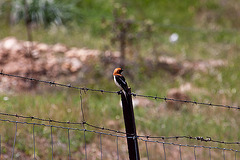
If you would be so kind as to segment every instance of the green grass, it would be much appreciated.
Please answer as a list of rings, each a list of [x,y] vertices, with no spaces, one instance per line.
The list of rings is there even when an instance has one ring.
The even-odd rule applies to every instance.
[[[139,107],[135,108],[135,114],[137,130],[139,135],[173,136],[184,135],[210,137],[216,140],[235,141],[240,138],[239,127],[237,123],[239,113],[234,110],[220,109],[211,107],[191,105],[186,105],[179,111],[173,111],[162,108],[162,105],[166,102],[160,101],[153,101],[154,105],[144,108]],[[3,96],[8,96],[10,100],[1,102],[1,112],[38,117],[46,119],[51,119],[63,121],[78,122],[82,121],[82,116],[80,106],[80,100],[78,91],[71,91],[67,89],[66,90],[60,91],[43,92],[42,94],[30,94],[26,93],[22,95],[5,95],[1,96],[0,99],[3,99]],[[87,93],[82,95],[83,99],[83,107],[86,121],[91,124],[124,131],[123,119],[121,107],[119,105],[120,96],[112,94],[108,94],[96,93],[88,91]],[[33,141],[32,140],[32,125],[18,124],[18,129],[16,143],[16,148],[28,155],[32,154]],[[42,154],[51,150],[51,146],[50,127],[35,126],[36,148],[40,157],[47,156]],[[53,127],[54,147],[54,154],[59,155],[67,155],[65,147],[68,147],[67,129],[58,129]],[[13,142],[15,131],[15,123],[0,123],[0,127],[5,129],[0,132],[4,142],[11,146]],[[79,150],[84,144],[83,132],[79,131],[70,131],[71,143],[71,149],[73,153]],[[93,134],[86,131],[86,137],[87,143],[91,143],[98,134]],[[1,116],[1,119],[10,119],[20,121],[34,122],[41,123],[40,121],[32,120],[24,120],[20,118],[12,118],[5,116]],[[82,128],[81,126],[73,125],[61,125],[64,126],[74,128]],[[108,124],[109,120],[113,121],[115,125]],[[190,144],[197,144],[195,142],[190,141]],[[50,123],[53,125],[60,125],[56,123]],[[96,129],[88,127],[91,131]],[[223,145],[219,145],[219,147],[227,147]],[[51,154],[47,155],[50,159]],[[48,148],[42,147],[47,146]]]
[[[239,47],[240,37],[237,30],[237,24],[228,17],[229,9],[220,5],[218,1],[204,2],[195,2],[187,0],[180,4],[176,1],[126,1],[83,1],[78,3],[82,18],[80,23],[74,22],[65,28],[63,27],[43,29],[41,27],[33,31],[33,40],[50,44],[62,43],[70,47],[84,47],[103,50],[107,47],[113,50],[117,50],[119,46],[110,44],[111,28],[102,26],[102,18],[105,18],[108,23],[112,21],[112,7],[118,3],[125,5],[130,17],[133,16],[139,25],[146,19],[154,21],[154,28],[153,36],[149,39],[140,38],[130,47],[139,54],[140,59],[129,58],[131,63],[126,67],[129,72],[125,72],[126,78],[134,93],[164,97],[170,88],[177,88],[186,83],[191,83],[198,91],[187,91],[190,98],[199,102],[205,102],[238,106],[240,102],[238,97],[240,88],[239,81]],[[135,107],[135,115],[138,134],[162,136],[169,136],[184,135],[210,137],[215,140],[234,141],[240,141],[240,129],[238,123],[240,114],[238,110],[231,110],[205,106],[185,105],[178,111],[172,111],[165,108],[165,101],[153,100],[153,105],[146,107]],[[38,91],[9,94],[1,93],[0,100],[0,111],[2,112],[62,121],[81,122],[82,118],[80,100],[78,91],[68,89],[52,88],[41,84]],[[121,106],[119,106],[120,95],[96,93],[88,91],[82,94],[85,119],[89,123],[100,126],[124,131],[124,126]],[[211,68],[206,72],[200,72],[194,71],[182,76],[175,76],[160,68],[148,66],[144,58],[155,59],[160,55],[172,56],[178,60],[197,60],[220,59],[225,60],[228,64],[217,69]],[[97,79],[83,85],[90,88],[109,90],[113,91],[117,90],[113,83],[111,76],[106,76],[104,65],[99,62],[94,65],[91,73],[86,74],[86,79]],[[50,127],[35,126],[36,144],[36,151],[39,157],[51,158],[51,146]],[[17,150],[23,152],[30,157],[33,153],[32,132],[32,125],[18,124],[18,128],[16,146]],[[67,135],[67,130],[53,128],[54,146],[54,154],[59,155],[67,155],[68,140]],[[22,24],[10,27],[1,21],[1,27],[0,38],[14,36],[22,40],[26,40],[26,31]],[[72,158],[79,157],[79,150],[83,151],[84,145],[84,136],[82,131],[70,131]],[[11,147],[13,143],[15,131],[15,123],[0,122],[0,133],[3,143]],[[198,20],[202,13],[208,13],[217,14],[210,24]],[[94,143],[98,144],[99,139],[97,134],[86,132],[86,140],[88,144]],[[173,44],[169,42],[169,36],[175,32],[179,34],[179,41]],[[173,141],[177,143],[207,145],[203,143],[193,141]],[[24,121],[20,118],[1,116],[2,119],[8,119]],[[75,128],[83,128],[78,125],[63,125]],[[224,148],[233,148],[236,146],[217,145]],[[211,27],[220,29],[212,33]],[[2,97],[10,97],[5,102]],[[25,120],[29,122],[41,122],[33,120]],[[3,153],[7,152],[3,146]],[[88,126],[90,130],[95,129]],[[40,90],[43,85],[44,90]],[[78,83],[82,85],[83,81]]]

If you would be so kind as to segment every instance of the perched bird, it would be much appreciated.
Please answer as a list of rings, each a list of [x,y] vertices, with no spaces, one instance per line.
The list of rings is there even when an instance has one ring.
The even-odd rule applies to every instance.
[[[121,74],[123,70],[120,68],[116,68],[113,73],[113,76],[115,84],[122,90],[125,96],[126,97],[127,97],[128,87],[127,82],[125,80],[124,76]]]

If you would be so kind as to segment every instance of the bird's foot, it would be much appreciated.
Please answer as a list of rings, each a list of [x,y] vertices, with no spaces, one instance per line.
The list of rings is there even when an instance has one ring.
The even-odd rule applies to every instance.
[[[121,90],[117,92],[118,94],[119,95],[120,95],[124,92]]]

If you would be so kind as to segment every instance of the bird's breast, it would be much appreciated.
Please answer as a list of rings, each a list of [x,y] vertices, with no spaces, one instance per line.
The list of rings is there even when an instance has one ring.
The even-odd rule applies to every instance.
[[[117,83],[116,76],[114,76],[114,81],[117,86],[121,89],[122,89],[122,88],[118,82]]]

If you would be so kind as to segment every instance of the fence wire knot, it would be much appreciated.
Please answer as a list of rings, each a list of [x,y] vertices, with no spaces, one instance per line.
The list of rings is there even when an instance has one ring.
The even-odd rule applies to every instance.
[[[49,123],[53,122],[53,120],[49,118]]]
[[[134,93],[132,93],[132,96],[136,97],[136,94]]]
[[[116,93],[119,95],[121,95],[122,91],[121,90]]]

